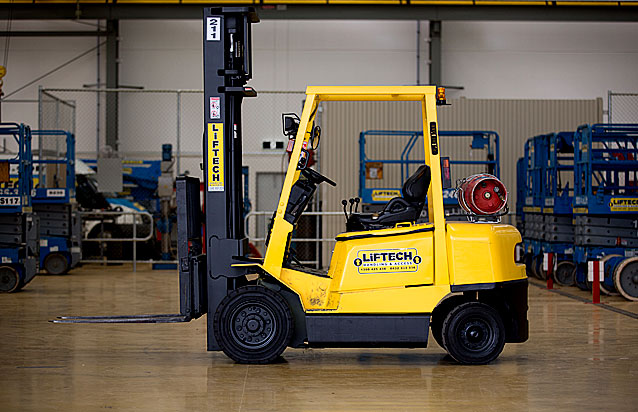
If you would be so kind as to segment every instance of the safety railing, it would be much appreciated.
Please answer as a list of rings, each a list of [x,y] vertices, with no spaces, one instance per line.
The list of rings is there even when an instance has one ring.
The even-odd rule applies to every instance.
[[[79,213],[85,226],[88,222],[97,222],[97,226],[101,227],[97,233],[97,237],[88,237],[89,230],[85,231],[82,242],[98,242],[100,245],[100,253],[101,259],[82,259],[81,263],[127,263],[132,262],[134,273],[136,270],[137,263],[154,263],[154,260],[137,260],[137,243],[149,241],[152,238],[154,229],[154,222],[153,217],[149,212],[143,211],[80,211]],[[118,259],[107,259],[104,255],[104,244],[110,242],[132,242],[132,260]],[[111,232],[111,237],[105,237],[106,232],[104,226],[106,223],[118,225],[131,225],[132,229],[132,237],[113,237]],[[138,229],[141,225],[144,229],[144,232],[149,231],[144,237],[138,237]],[[162,263],[176,263],[176,261],[162,261]],[[127,218],[121,219],[126,216],[132,216],[132,218]]]

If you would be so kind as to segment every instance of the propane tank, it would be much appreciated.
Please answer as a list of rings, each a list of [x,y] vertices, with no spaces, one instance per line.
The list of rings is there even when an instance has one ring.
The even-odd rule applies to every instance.
[[[470,214],[475,215],[493,215],[498,213],[505,208],[507,201],[507,190],[501,181],[493,175],[484,173],[470,176],[462,180],[459,185],[457,190],[459,203],[462,208]]]

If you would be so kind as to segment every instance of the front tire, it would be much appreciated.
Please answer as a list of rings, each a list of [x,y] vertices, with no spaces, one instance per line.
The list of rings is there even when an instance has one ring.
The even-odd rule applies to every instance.
[[[5,293],[10,293],[15,292],[21,289],[21,283],[19,274],[17,270],[12,267],[8,266],[0,266],[0,292]]]
[[[293,321],[290,309],[283,297],[267,288],[260,286],[245,286],[232,291],[222,300],[215,314],[213,324],[215,335],[222,350],[229,357],[239,363],[262,364],[271,363],[281,355],[289,344],[293,330]]]
[[[444,346],[450,355],[458,362],[464,364],[486,364],[496,359],[502,351],[505,343],[505,328],[500,315],[495,309],[485,304],[473,301],[461,304],[449,312],[444,321],[442,337]]]
[[[48,274],[55,275],[63,275],[67,273],[69,269],[69,265],[68,260],[66,256],[60,253],[50,253],[44,260],[43,264],[44,268]]]
[[[554,279],[559,285],[564,286],[573,286],[575,282],[575,276],[576,268],[575,264],[569,261],[563,261],[558,263],[556,269],[553,274]]]

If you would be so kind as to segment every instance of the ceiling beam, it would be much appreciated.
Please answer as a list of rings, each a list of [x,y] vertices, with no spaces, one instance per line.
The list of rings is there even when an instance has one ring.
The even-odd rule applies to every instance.
[[[99,36],[101,37],[109,35],[107,31],[0,31],[0,37],[69,37],[94,37]]]
[[[368,5],[355,6],[349,5],[287,5],[256,7],[261,20],[282,19],[318,20],[322,19],[353,20],[445,20],[516,21],[583,21],[634,22],[638,21],[638,7],[620,6],[614,3],[610,5],[586,6],[547,5],[529,6],[470,5],[466,6],[422,6],[404,5],[400,6]],[[66,20],[79,18],[84,19],[201,19],[203,5],[113,4],[73,4],[18,4],[0,4],[0,19],[8,19],[9,13],[14,20],[34,19],[59,19]]]

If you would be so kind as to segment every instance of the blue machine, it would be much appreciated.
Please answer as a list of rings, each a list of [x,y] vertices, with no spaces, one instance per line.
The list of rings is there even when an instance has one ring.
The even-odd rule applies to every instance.
[[[554,260],[557,264],[553,274],[557,283],[566,286],[574,285],[574,264],[572,260],[574,249],[573,201],[573,189],[570,185],[573,176],[574,160],[573,132],[550,133],[545,141],[547,145],[547,160],[542,188],[543,236],[542,253],[554,253]],[[539,270],[543,277],[547,276]]]
[[[520,233],[524,233],[525,212],[524,214],[525,194],[526,166],[525,162],[526,160],[524,156],[518,159],[516,166],[517,197],[516,204],[516,225]]]
[[[38,215],[40,222],[40,268],[46,270],[49,274],[60,275],[77,266],[81,258],[82,223],[74,202],[75,194],[75,139],[72,133],[60,130],[35,130],[31,133],[39,139],[38,155],[33,161],[34,168],[37,172],[35,179],[35,188],[33,194],[33,211]]]
[[[410,174],[410,166],[420,164],[424,161],[415,158],[416,151],[412,151],[419,141],[423,140],[423,133],[418,131],[370,130],[361,132],[359,138],[359,192],[364,212],[374,212],[392,198],[401,195],[401,187],[395,185],[379,187],[368,187],[366,182],[371,168],[386,165],[398,165],[400,169],[400,179],[394,179],[396,184],[401,184]],[[486,156],[481,160],[465,160],[442,158],[442,163],[449,162],[442,168],[449,170],[450,165],[469,165],[481,168],[480,172],[487,172],[500,178],[499,145],[499,135],[492,131],[440,131],[439,135],[444,141],[453,138],[471,138],[470,149],[484,150]],[[370,140],[372,136],[384,138],[407,138],[407,141],[398,159],[370,159],[366,153],[366,144],[370,144]],[[461,213],[456,195],[456,190],[444,184],[443,197],[446,215]]]
[[[605,264],[605,279],[601,286],[601,291],[608,293],[618,292],[630,300],[638,300],[638,124],[595,124],[579,126],[574,137],[575,152],[574,171],[574,195],[575,245],[574,261],[577,265],[576,280],[577,285],[582,288],[588,287],[587,276],[587,260],[602,260]]]
[[[159,212],[161,208],[157,194],[158,184],[158,180],[162,173],[161,166],[162,160],[122,160],[123,172],[123,191],[117,196],[129,198],[143,206],[143,208],[153,213]],[[94,170],[97,170],[97,159],[82,159],[82,161]],[[110,203],[113,199],[107,199]],[[135,208],[142,210],[138,207]]]
[[[524,221],[523,228],[523,244],[525,252],[524,260],[529,275],[541,278],[542,252],[544,228],[544,217],[542,213],[544,202],[543,194],[546,177],[546,171],[548,159],[548,142],[551,135],[538,135],[527,140],[524,147],[524,164],[525,168],[524,179],[524,187],[521,191],[524,199],[523,204]]]
[[[32,187],[32,167],[31,132],[29,127],[23,124],[9,123],[0,123],[0,136],[8,136],[17,144],[17,151],[0,160],[0,292],[14,292],[19,290],[31,281],[35,276],[38,270],[39,260],[39,232],[38,217],[33,214],[31,201]]]

